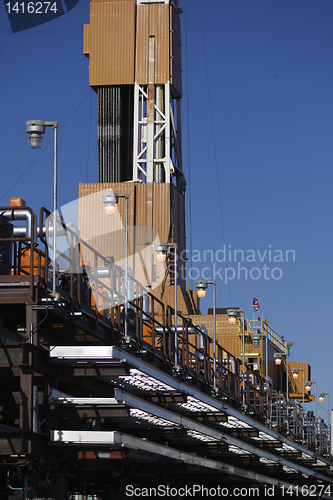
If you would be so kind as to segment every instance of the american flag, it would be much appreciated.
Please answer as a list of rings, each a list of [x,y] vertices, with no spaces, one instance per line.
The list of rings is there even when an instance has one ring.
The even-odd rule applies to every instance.
[[[255,312],[259,309],[260,305],[260,304],[257,298],[254,297],[253,300],[252,304],[253,310],[253,312]]]

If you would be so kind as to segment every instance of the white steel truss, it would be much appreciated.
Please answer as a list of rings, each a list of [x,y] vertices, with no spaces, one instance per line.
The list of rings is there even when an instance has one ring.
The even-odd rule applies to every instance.
[[[180,108],[180,98],[177,99],[172,96],[170,82],[154,86],[154,102],[150,103],[148,97],[148,86],[141,86],[135,82],[134,99],[133,168],[133,180],[145,182],[162,182],[171,183],[173,175],[182,174],[181,159],[180,134],[181,127]],[[149,109],[153,109],[153,113],[149,113]]]

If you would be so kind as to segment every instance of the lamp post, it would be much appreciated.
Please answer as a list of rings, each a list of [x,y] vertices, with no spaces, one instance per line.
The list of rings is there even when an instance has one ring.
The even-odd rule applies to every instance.
[[[276,352],[275,354],[274,352],[274,360],[276,365],[279,366],[281,365],[283,360],[286,360],[286,362],[288,358],[285,353],[280,352]],[[281,381],[281,377],[279,375],[279,390],[282,389],[280,382]],[[288,379],[286,384],[287,386],[287,402],[288,400]]]
[[[319,393],[318,396],[319,401],[322,402],[323,402],[326,395],[328,398],[327,411],[328,421],[328,425],[330,424],[329,417],[329,393]]]
[[[56,254],[57,250],[56,241],[56,234],[57,218],[56,214],[57,210],[57,134],[58,122],[52,121],[31,120],[26,122],[26,131],[29,135],[29,147],[33,149],[37,149],[41,148],[42,142],[42,136],[45,132],[45,128],[49,126],[54,129],[54,166],[53,173],[54,171],[53,180],[54,187],[53,200],[53,274],[53,284],[52,293],[54,300],[56,296]]]
[[[260,340],[265,337],[265,363],[266,369],[265,369],[266,391],[266,402],[267,412],[268,410],[269,405],[268,388],[268,336],[267,327],[268,323],[270,320],[270,318],[268,318],[263,322],[265,326],[265,332],[263,331],[260,332],[260,329],[256,328],[251,328],[251,334],[253,345],[253,347],[258,348],[260,347]]]
[[[241,314],[243,315],[242,320],[242,372],[243,384],[242,389],[243,387],[242,396],[242,402],[244,406],[245,404],[245,386],[244,388],[245,382],[245,323],[245,312],[244,310],[234,309],[227,309],[228,321],[231,324],[235,324],[237,320],[237,318],[241,318]]]
[[[284,353],[280,352],[274,353],[274,360],[276,365],[281,365],[283,359],[286,361],[286,394],[287,404],[289,401],[289,374],[288,363],[288,359],[290,355],[290,349],[294,344],[295,343],[291,342],[287,344],[287,353]]]
[[[315,416],[317,419],[317,382],[315,381],[307,381],[304,383],[305,389],[308,393],[309,392],[311,388],[312,385],[315,384]]]
[[[174,306],[175,316],[174,320],[175,334],[174,346],[175,350],[175,367],[179,366],[178,365],[178,325],[177,318],[178,310],[177,281],[177,273],[178,275],[177,266],[177,243],[162,243],[154,246],[154,250],[156,254],[156,260],[159,262],[165,262],[166,260],[168,248],[174,248],[174,300],[175,304]]]
[[[211,281],[199,280],[195,282],[196,287],[198,290],[198,297],[201,298],[205,297],[206,291],[209,284],[213,285],[213,384],[214,392],[216,389],[216,281]]]
[[[303,379],[302,383],[303,393],[303,411],[304,409],[304,386],[305,370],[302,368],[297,368],[293,369],[292,370],[292,375],[294,379],[297,379],[298,377],[299,372],[302,371],[303,373]]]
[[[116,213],[119,198],[124,198],[125,200],[125,264],[124,294],[125,299],[124,316],[124,328],[125,340],[128,341],[128,236],[129,214],[129,197],[128,193],[112,193],[108,194],[103,194],[102,199],[106,215],[112,215]]]

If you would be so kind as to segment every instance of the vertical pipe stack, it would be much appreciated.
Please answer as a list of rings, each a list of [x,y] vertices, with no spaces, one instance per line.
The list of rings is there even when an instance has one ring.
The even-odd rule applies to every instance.
[[[101,86],[97,88],[98,102],[98,183],[111,182],[117,183],[131,180],[132,174],[133,129],[133,86],[121,86],[114,85],[110,86]]]

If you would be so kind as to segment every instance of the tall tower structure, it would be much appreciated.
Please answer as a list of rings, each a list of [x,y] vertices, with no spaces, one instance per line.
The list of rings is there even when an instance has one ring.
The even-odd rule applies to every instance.
[[[84,52],[89,58],[90,79],[89,84],[97,92],[98,100],[98,182],[122,182],[131,180],[144,182],[169,183],[176,177],[178,189],[185,190],[185,183],[182,171],[181,146],[181,116],[180,101],[182,92],[181,73],[180,12],[177,0],[92,0],[90,24],[84,26]]]
[[[185,236],[185,203],[184,196],[186,184],[182,169],[181,132],[181,101],[182,89],[181,66],[180,11],[177,0],[91,0],[90,24],[84,26],[84,54],[89,57],[89,84],[96,91],[98,98],[98,184],[80,186],[80,197],[108,189],[129,194],[129,223],[134,229],[129,251],[133,255],[148,243],[141,234],[147,235],[147,231],[139,232],[138,227],[152,228],[157,234],[160,242],[176,244],[178,257],[183,254],[186,247]],[[80,213],[82,238],[92,241],[91,228],[101,230],[104,235],[99,241],[97,250],[104,255],[117,256],[117,247],[114,237],[100,214],[101,208],[91,202]],[[181,268],[182,261],[178,267],[178,307],[184,312],[193,312],[192,302],[186,290],[186,278]],[[169,268],[164,275],[160,297],[172,305],[174,294],[172,273]],[[125,217],[124,206],[120,206],[120,213],[124,225]]]

